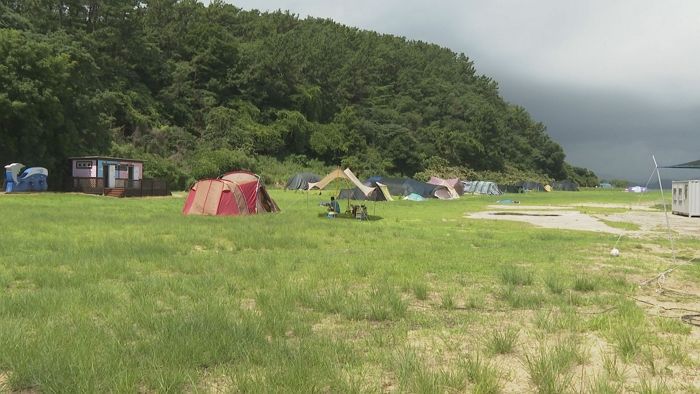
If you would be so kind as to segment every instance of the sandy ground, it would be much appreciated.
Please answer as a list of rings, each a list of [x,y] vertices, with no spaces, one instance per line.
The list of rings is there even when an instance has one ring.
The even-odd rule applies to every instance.
[[[606,232],[616,234],[624,234],[625,230],[610,227],[600,220],[594,217],[576,211],[554,210],[513,210],[509,209],[505,211],[485,211],[472,214],[467,217],[477,219],[507,220],[524,222],[545,228],[589,231],[600,232]]]
[[[666,215],[647,206],[634,206],[631,210],[629,206],[618,204],[575,204],[563,206],[531,206],[517,204],[513,205],[488,205],[489,210],[475,213],[465,216],[474,219],[509,220],[529,223],[539,227],[548,228],[586,231],[603,232],[614,234],[624,234],[628,236],[639,237],[652,235],[657,236],[666,232],[667,224],[667,217],[673,231],[680,236],[694,237],[700,237],[700,218],[691,218],[670,214]],[[575,209],[579,207],[614,208],[625,208],[630,210],[623,213],[590,215],[582,213]],[[624,222],[636,224],[641,229],[633,231],[619,229],[608,225],[602,220],[617,222]]]

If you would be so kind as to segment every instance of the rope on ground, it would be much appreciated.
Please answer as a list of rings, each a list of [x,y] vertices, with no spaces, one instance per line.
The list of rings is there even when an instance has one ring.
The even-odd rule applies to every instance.
[[[678,311],[689,312],[695,313],[700,315],[700,311],[695,310],[691,309],[674,307],[667,307],[647,301],[639,299],[635,297],[629,296],[632,299],[638,302],[652,306],[658,308],[669,311],[674,311],[674,310]]]
[[[663,294],[669,294],[677,297],[688,298],[700,298],[700,294],[696,294],[670,288],[666,287],[660,287],[660,293]]]
[[[681,321],[687,324],[700,327],[700,311],[684,308],[668,307],[639,299],[634,297],[629,297],[638,302],[645,304],[668,311],[672,311],[693,312],[690,314],[685,314],[680,316]],[[679,316],[664,316],[656,314],[655,316],[659,317],[670,318],[679,318]]]
[[[698,257],[694,257],[693,259],[676,264],[652,278],[642,282],[638,285],[641,287],[645,286],[652,282],[656,281],[660,288],[663,288],[660,283],[665,281],[667,275],[669,274],[679,267],[692,264]]]
[[[699,327],[700,327],[700,314],[688,314],[690,315],[685,315],[681,317],[681,319],[684,323]]]
[[[618,308],[618,306],[612,306],[610,307],[600,311],[587,312],[585,311],[578,311],[576,312],[582,314],[587,315],[595,315],[604,314],[614,310]]]

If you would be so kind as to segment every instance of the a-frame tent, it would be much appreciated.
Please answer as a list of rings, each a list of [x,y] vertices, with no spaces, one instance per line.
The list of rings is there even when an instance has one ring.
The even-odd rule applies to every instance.
[[[344,171],[338,168],[327,175],[318,182],[310,183],[309,182],[308,191],[316,189],[321,190],[328,186],[333,181],[337,179],[344,179],[354,186],[366,197],[370,196],[377,188],[363,185],[352,171],[347,167]],[[348,206],[349,204],[349,198],[348,200]]]
[[[346,179],[356,187],[366,196],[367,196],[375,190],[375,188],[364,185],[359,180],[349,168],[342,170],[338,168],[327,175],[322,179],[318,182],[309,182],[308,190],[318,189],[320,190],[325,188],[329,184],[333,181],[337,179]]]

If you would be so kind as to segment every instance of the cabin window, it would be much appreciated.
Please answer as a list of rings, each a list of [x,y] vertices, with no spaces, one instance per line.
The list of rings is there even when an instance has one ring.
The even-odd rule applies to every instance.
[[[83,160],[79,161],[76,161],[75,164],[75,168],[80,169],[88,169],[92,168],[93,163],[92,161],[88,161]]]

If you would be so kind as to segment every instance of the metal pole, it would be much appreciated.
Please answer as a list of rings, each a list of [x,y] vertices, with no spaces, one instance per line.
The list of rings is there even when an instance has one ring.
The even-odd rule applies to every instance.
[[[674,242],[671,230],[670,221],[665,200],[661,177],[660,176],[660,171],[656,160],[654,155],[652,155],[653,160],[655,165],[655,171],[656,171],[660,189],[661,193],[662,201],[667,228],[668,235],[671,246],[672,252],[672,258],[675,264],[676,258],[676,254]]]

